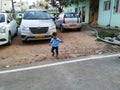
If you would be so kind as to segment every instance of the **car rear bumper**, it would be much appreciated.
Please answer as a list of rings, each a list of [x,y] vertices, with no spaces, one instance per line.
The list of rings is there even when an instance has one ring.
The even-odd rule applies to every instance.
[[[66,29],[72,29],[81,28],[82,24],[81,26],[81,23],[77,23],[79,24],[62,24],[63,28]]]

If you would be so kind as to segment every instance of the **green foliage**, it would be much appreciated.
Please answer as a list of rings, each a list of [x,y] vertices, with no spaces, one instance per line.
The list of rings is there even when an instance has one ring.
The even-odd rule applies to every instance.
[[[49,13],[58,13],[58,10],[48,10]]]
[[[65,0],[67,3],[67,5],[75,4],[78,5],[80,1],[81,2],[85,0]]]
[[[62,12],[63,10],[63,6],[67,7],[68,6],[72,4],[74,4],[78,5],[80,1],[81,2],[85,0],[59,0],[60,5],[59,8],[56,4],[55,6],[55,0],[52,0],[52,5],[58,8],[59,12]]]
[[[22,19],[16,18],[16,23],[17,21],[18,26],[20,26],[21,22]]]
[[[106,37],[111,37],[112,38],[117,36],[118,34],[113,32],[107,31],[98,31],[98,35],[99,37],[104,39]]]
[[[66,0],[60,0],[59,3],[60,1],[60,5],[64,5],[65,6],[69,5],[69,0],[68,1]]]

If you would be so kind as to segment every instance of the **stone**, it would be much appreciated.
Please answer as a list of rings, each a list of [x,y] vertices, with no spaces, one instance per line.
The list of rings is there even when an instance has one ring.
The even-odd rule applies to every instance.
[[[117,37],[117,41],[118,39],[120,42],[120,35],[118,35]]]
[[[9,68],[11,66],[7,65],[6,68]]]
[[[2,57],[2,60],[6,59],[4,58],[6,57]]]
[[[113,38],[109,37],[105,37],[106,40],[111,40]]]
[[[36,57],[40,55],[35,55]]]

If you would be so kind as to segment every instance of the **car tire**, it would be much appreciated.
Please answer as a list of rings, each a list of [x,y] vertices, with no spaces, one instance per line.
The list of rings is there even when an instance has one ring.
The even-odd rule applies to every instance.
[[[27,41],[26,40],[22,40],[22,43],[26,43]]]
[[[56,29],[58,29],[58,27],[55,22]]]
[[[64,30],[63,25],[62,27],[61,25],[60,30],[63,34]]]
[[[80,27],[81,28],[77,28],[77,31],[81,31],[82,28]]]
[[[12,43],[12,37],[10,32],[9,31],[8,37],[8,41],[7,45],[11,45]]]
[[[15,36],[18,36],[18,28],[16,26],[16,31]]]

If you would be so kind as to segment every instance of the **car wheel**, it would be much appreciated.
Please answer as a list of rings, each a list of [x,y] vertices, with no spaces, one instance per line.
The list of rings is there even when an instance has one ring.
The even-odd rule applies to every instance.
[[[76,31],[81,31],[81,27],[76,29],[78,30]]]
[[[55,22],[56,29],[58,29],[58,27]]]
[[[15,36],[19,35],[18,34],[18,28],[16,26],[16,31]]]
[[[64,32],[64,29],[62,25],[60,28],[61,33],[62,32]]]
[[[26,40],[22,40],[22,43],[26,43],[27,41]]]
[[[11,45],[12,43],[12,37],[10,32],[9,31],[8,37],[8,41],[7,45]]]

